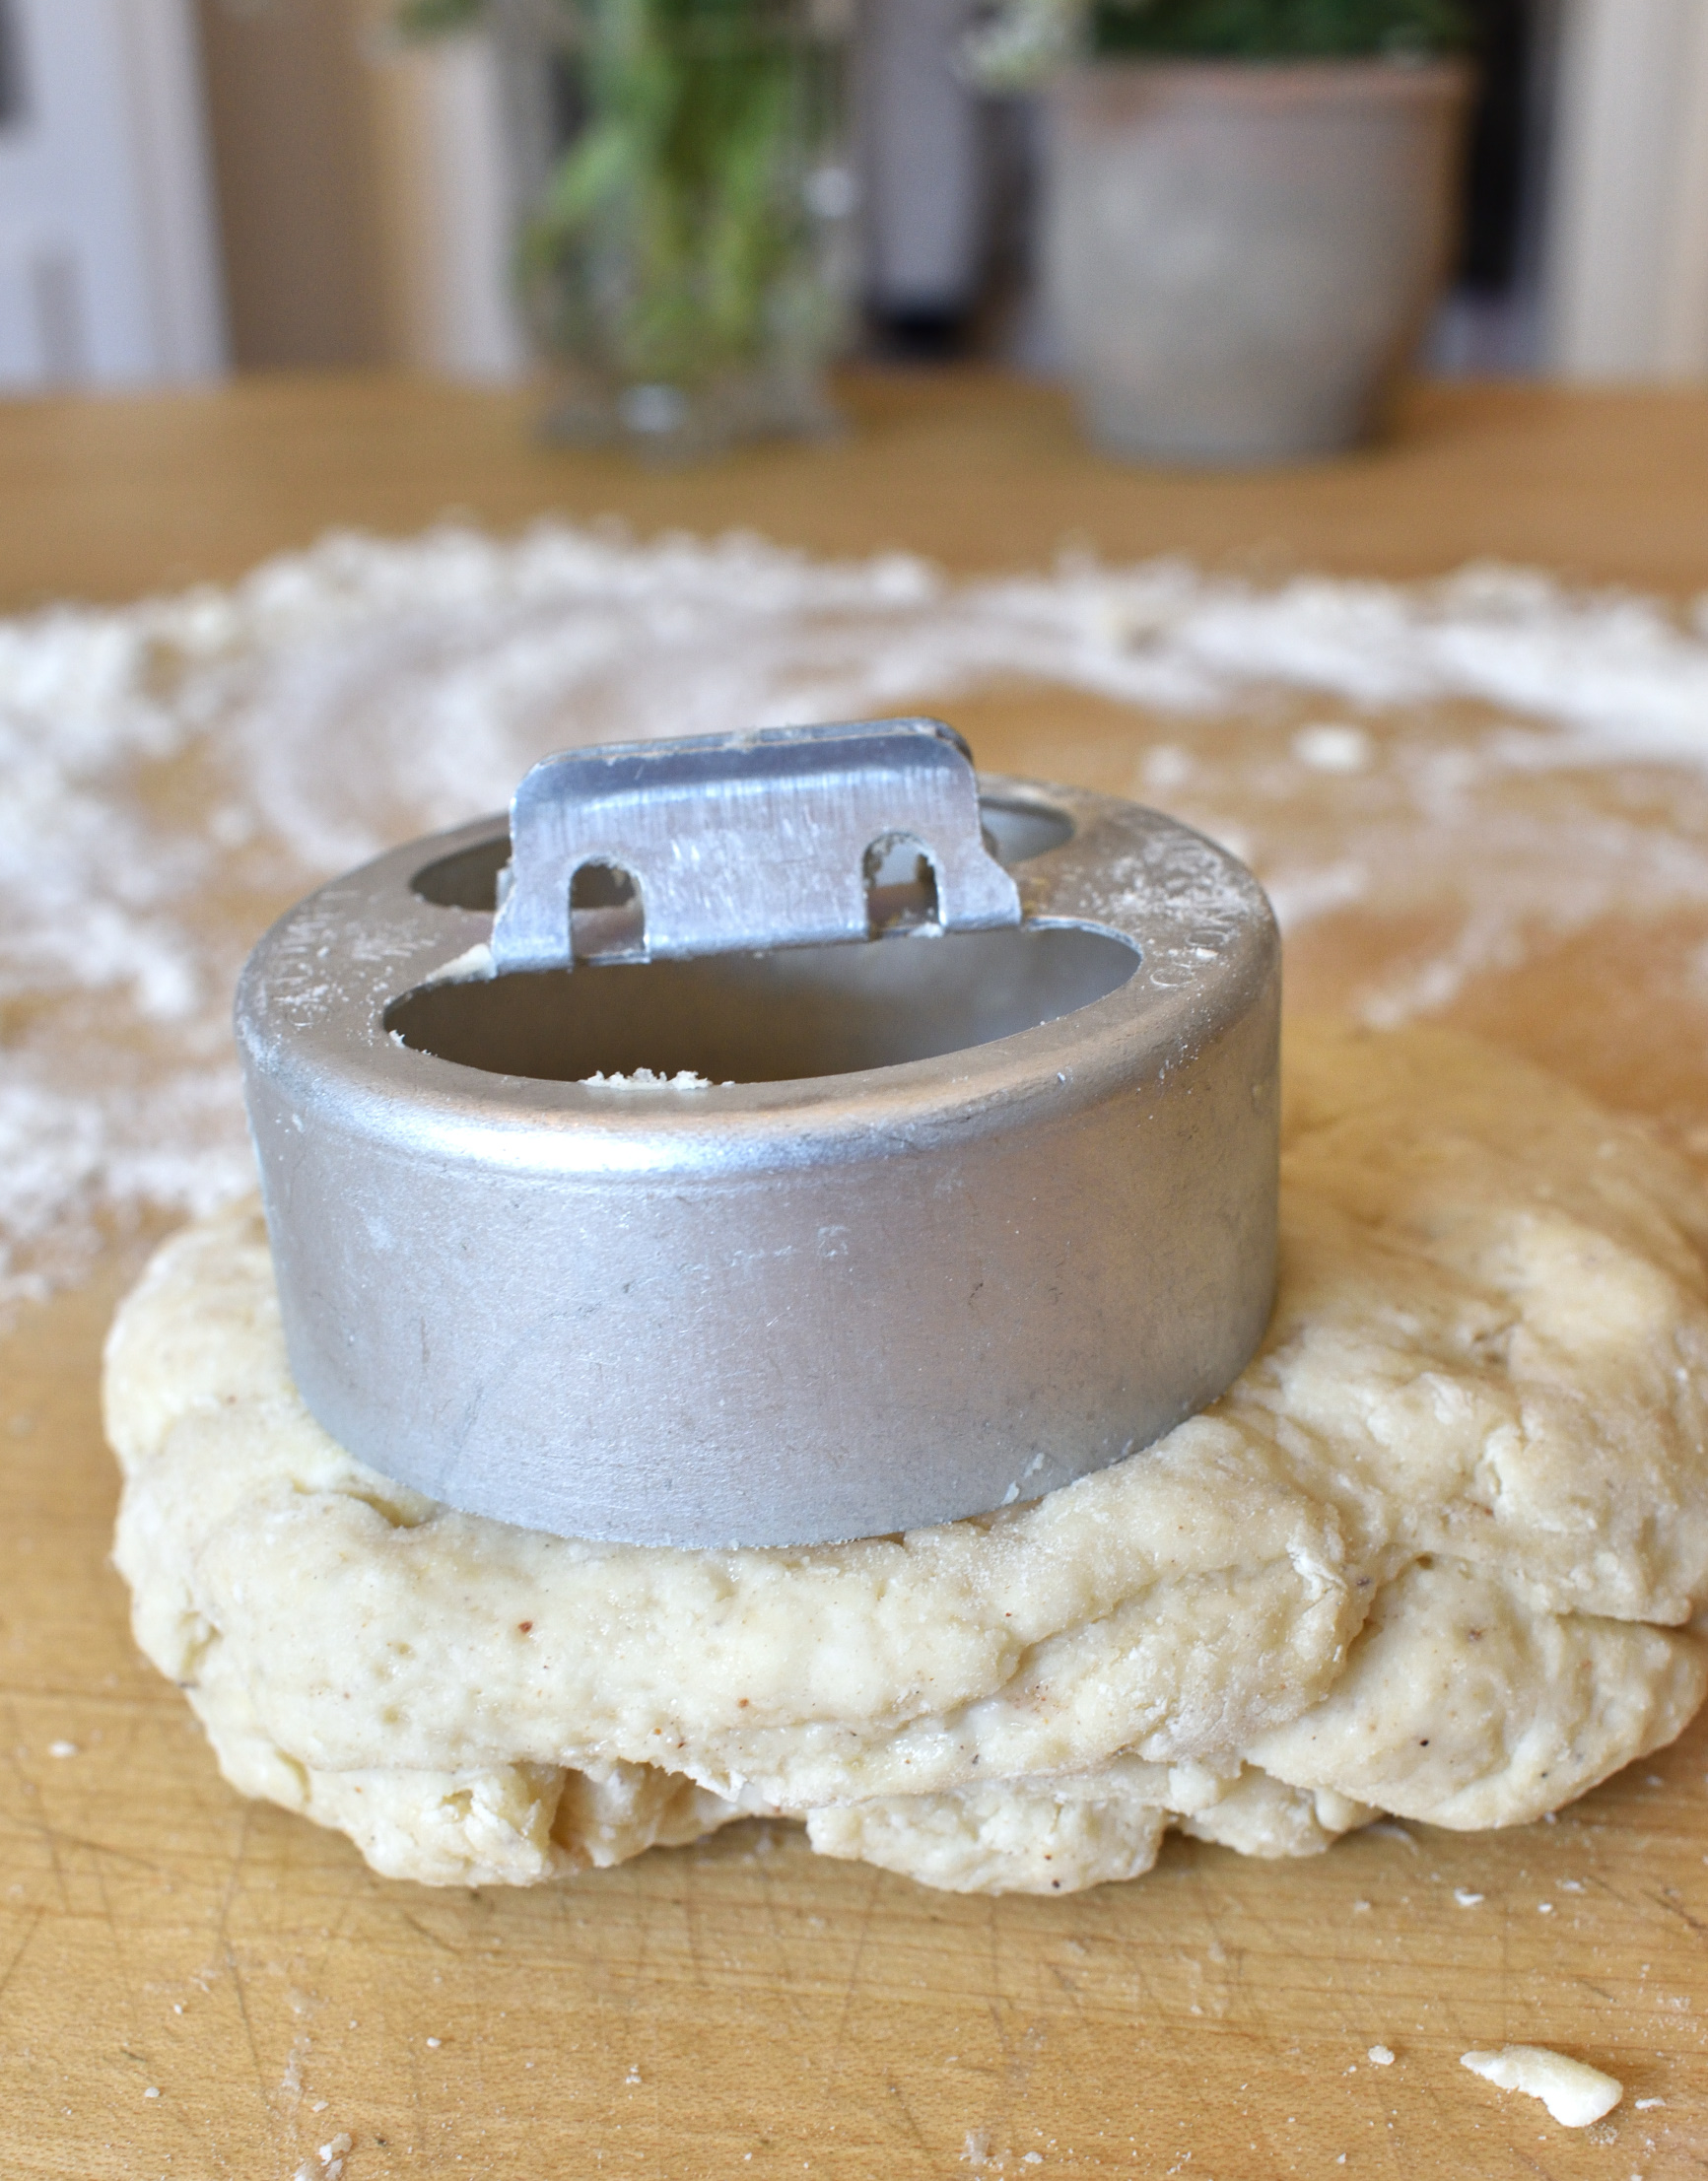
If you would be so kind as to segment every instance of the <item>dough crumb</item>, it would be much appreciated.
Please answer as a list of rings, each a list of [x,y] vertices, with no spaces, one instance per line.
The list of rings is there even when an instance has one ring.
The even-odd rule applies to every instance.
[[[1481,1905],[1485,1897],[1482,1893],[1461,1887],[1455,1889],[1455,1899],[1460,1906],[1469,1908]]]
[[[1384,2045],[1378,2044],[1370,2047],[1367,2056],[1371,2063],[1380,2067],[1388,2067],[1394,2064],[1396,2056],[1392,2050]]]
[[[80,1754],[79,1744],[68,1740],[55,1740],[48,1746],[48,1754],[57,1759],[71,1758]]]
[[[584,1087],[630,1087],[687,1089],[701,1089],[715,1087],[711,1079],[693,1070],[683,1069],[672,1075],[658,1072],[647,1067],[641,1067],[625,1073],[597,1071],[581,1080]]]
[[[1540,2100],[1558,2125],[1583,2129],[1602,2119],[1617,2105],[1624,2092],[1621,2082],[1600,2071],[1547,2048],[1510,2044],[1497,2052],[1470,2052],[1462,2056],[1461,2065],[1500,2088],[1520,2091]]]
[[[440,984],[493,980],[496,974],[490,943],[478,942],[423,979],[423,988]]]

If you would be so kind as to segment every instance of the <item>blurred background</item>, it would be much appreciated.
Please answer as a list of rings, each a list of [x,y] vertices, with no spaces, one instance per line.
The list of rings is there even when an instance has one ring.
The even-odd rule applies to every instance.
[[[527,370],[529,346],[511,296],[515,225],[573,127],[546,50],[518,11],[427,44],[399,38],[384,0],[0,0],[0,390],[192,382],[232,372],[394,366],[469,379],[504,380]],[[1703,0],[1479,0],[1485,65],[1466,173],[1466,219],[1454,284],[1427,336],[1425,365],[1439,375],[1666,380],[1708,373],[1708,7]],[[1035,96],[978,91],[957,61],[971,0],[861,0],[854,48],[860,348],[894,360],[987,358],[1044,375],[1058,369],[1059,345],[1036,270],[1042,129]]]

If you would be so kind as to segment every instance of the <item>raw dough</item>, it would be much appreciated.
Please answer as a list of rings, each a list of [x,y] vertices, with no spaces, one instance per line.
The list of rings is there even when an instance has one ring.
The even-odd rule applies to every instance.
[[[252,1203],[191,1228],[164,1247],[112,1328],[105,1382],[108,1431],[126,1475],[116,1547],[144,1651],[187,1691],[232,1784],[346,1831],[378,1871],[439,1883],[536,1882],[697,1836],[746,1811],[804,1816],[812,1846],[957,1889],[1063,1891],[1146,1871],[1168,1825],[1261,1856],[1309,1854],[1381,1810],[1461,1828],[1527,1821],[1676,1736],[1704,1696],[1708,1658],[1685,1625],[1708,1599],[1708,1198],[1683,1165],[1566,1087],[1500,1054],[1437,1032],[1293,1032],[1287,1056],[1281,1296],[1262,1353],[1222,1401],[1140,1455],[1027,1507],[902,1536],[812,1549],[692,1552],[569,1542],[448,1511],[355,1463],[307,1415],[288,1376],[263,1227]]]
[[[1463,2055],[1461,2065],[1502,2089],[1517,2090],[1540,2100],[1558,2125],[1573,2128],[1587,2127],[1604,2118],[1621,2101],[1624,2086],[1615,2079],[1584,2063],[1543,2047],[1508,2045],[1495,2052],[1469,2052]]]

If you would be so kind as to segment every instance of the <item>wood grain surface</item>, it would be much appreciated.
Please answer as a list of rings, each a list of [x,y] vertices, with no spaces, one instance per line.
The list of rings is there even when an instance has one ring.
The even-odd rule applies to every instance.
[[[1150,471],[1098,458],[1079,440],[1063,396],[1048,387],[958,371],[923,375],[851,374],[839,394],[851,430],[827,445],[758,445],[717,464],[646,472],[621,457],[549,450],[533,435],[536,392],[486,392],[379,375],[253,378],[221,390],[153,398],[0,402],[0,609],[69,597],[110,600],[202,579],[231,579],[265,555],[342,525],[409,533],[449,513],[507,529],[551,512],[581,520],[617,511],[643,533],[747,526],[826,555],[905,547],[965,571],[1036,566],[1076,545],[1127,560],[1167,552],[1272,573],[1307,567],[1350,575],[1424,576],[1481,558],[1549,565],[1570,575],[1674,590],[1708,581],[1708,405],[1695,392],[1591,393],[1503,385],[1431,384],[1412,391],[1391,442],[1341,459],[1264,472]]]
[[[791,1828],[754,1824],[554,1889],[447,1893],[375,1878],[343,1840],[226,1789],[182,1701],[135,1653],[108,1549],[116,1484],[97,1417],[98,1345],[146,1237],[121,1236],[92,1284],[30,1313],[0,1347],[0,2177],[289,2180],[348,2135],[345,2176],[831,2176],[848,2181],[985,2175],[1591,2177],[1658,2181],[1708,2171],[1708,1730],[1610,1782],[1550,1823],[1486,1837],[1385,1824],[1310,1862],[1264,1864],[1174,1839],[1151,1877],[1063,1900],[948,1898],[878,1872],[814,1859]],[[1287,477],[1195,480],[1107,470],[1079,450],[1053,396],[987,381],[864,382],[850,397],[863,432],[829,449],[755,452],[721,469],[655,477],[531,448],[516,401],[400,384],[266,385],[179,401],[0,409],[0,593],[112,595],[193,574],[222,576],[337,521],[403,529],[455,503],[504,525],[548,509],[624,513],[641,528],[748,524],[819,550],[917,545],[966,568],[1041,561],[1074,528],[1113,554],[1179,548],[1225,560],[1414,574],[1491,551],[1684,593],[1708,581],[1708,399],[1467,391],[1421,395],[1394,447]],[[1708,1148],[1708,900],[1627,901],[1615,889],[1579,919],[1531,916],[1514,945],[1468,966],[1443,1015],[1539,1057],[1696,1155]],[[1244,833],[1258,858],[1388,824],[1386,773],[1273,783],[1305,710],[1279,700],[1196,724],[1183,814]],[[1293,1004],[1342,1008],[1428,956],[1490,883],[1486,840],[1418,833],[1394,891],[1310,924],[1288,957]],[[1130,792],[1182,724],[1054,689],[1013,687],[955,707],[985,763]],[[1708,852],[1708,792],[1698,777],[1645,766],[1509,784],[1478,824],[1521,823],[1562,866],[1616,823],[1630,854]],[[1510,2041],[1543,2042],[1609,2068],[1626,2092],[1607,2124],[1576,2134],[1463,2072],[1461,2052]],[[1382,752],[1447,747],[1483,723],[1449,710],[1363,720]]]

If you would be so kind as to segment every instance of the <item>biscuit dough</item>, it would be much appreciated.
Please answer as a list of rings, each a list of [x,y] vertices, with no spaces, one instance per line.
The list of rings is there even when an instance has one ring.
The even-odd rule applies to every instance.
[[[1461,2065],[1502,2089],[1517,2090],[1541,2101],[1556,2124],[1578,2129],[1592,2125],[1616,2107],[1623,2095],[1623,2085],[1615,2079],[1584,2063],[1544,2047],[1508,2045],[1495,2052],[1468,2052],[1462,2056]]]
[[[1708,1600],[1708,1200],[1693,1174],[1638,1131],[1516,1059],[1440,1032],[1293,1031],[1286,1058],[1280,1295],[1262,1352],[1218,1404],[1128,1460],[1033,1504],[910,1534],[801,1550],[685,1551],[570,1541],[456,1513],[394,1484],[348,1457],[309,1417],[288,1376],[262,1219],[250,1202],[167,1243],[113,1324],[104,1380],[108,1433],[126,1475],[116,1545],[143,1650],[186,1691],[233,1785],[345,1831],[379,1872],[438,1883],[538,1882],[697,1837],[746,1812],[804,1817],[812,1846],[957,1890],[1065,1891],[1148,1870],[1170,1825],[1256,1856],[1307,1855],[1381,1811],[1460,1828],[1523,1823],[1678,1734],[1708,1687],[1708,1650],[1687,1625]]]

